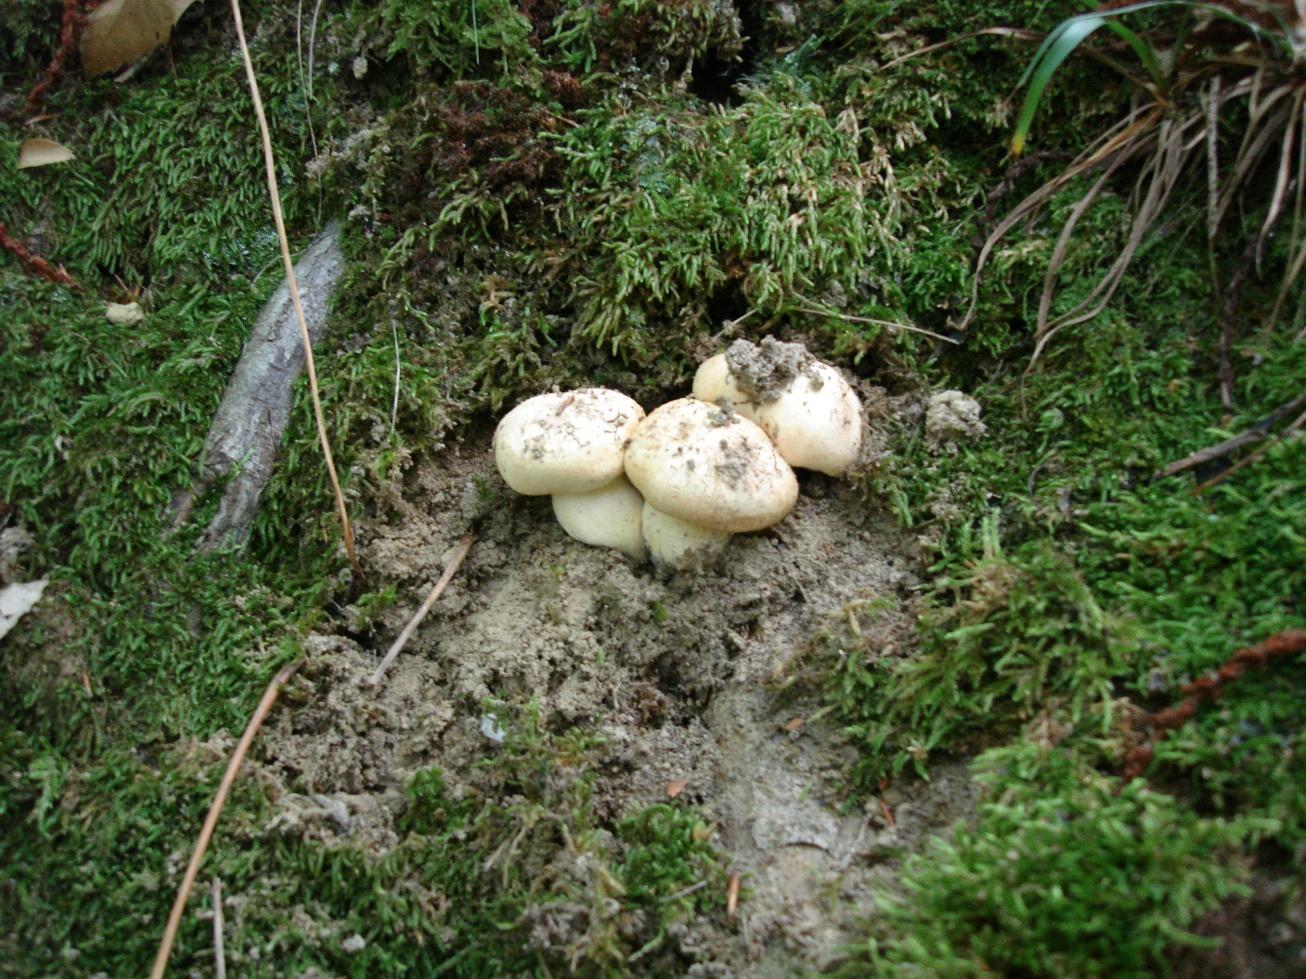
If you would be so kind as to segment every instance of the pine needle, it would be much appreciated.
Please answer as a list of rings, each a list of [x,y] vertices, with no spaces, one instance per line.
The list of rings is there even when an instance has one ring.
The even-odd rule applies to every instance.
[[[266,689],[233,753],[201,830],[171,911],[152,969],[150,979],[161,979],[165,972],[183,912],[220,815],[245,756],[283,686],[302,665],[301,659],[285,667],[275,676]]]
[[[287,238],[275,170],[275,164],[269,129],[243,28],[239,0],[231,0],[231,7],[239,44],[261,135],[267,182],[288,288],[300,330],[316,426],[342,527],[343,542],[350,563],[360,575],[362,570],[355,553],[354,539],[328,438],[321,404],[310,335],[304,314]]]

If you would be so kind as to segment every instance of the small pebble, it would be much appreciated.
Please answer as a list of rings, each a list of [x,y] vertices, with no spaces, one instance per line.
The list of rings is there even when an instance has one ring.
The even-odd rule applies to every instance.
[[[124,326],[133,326],[139,324],[144,318],[144,313],[139,304],[135,302],[126,304],[108,303],[106,309],[106,319],[112,324]]]

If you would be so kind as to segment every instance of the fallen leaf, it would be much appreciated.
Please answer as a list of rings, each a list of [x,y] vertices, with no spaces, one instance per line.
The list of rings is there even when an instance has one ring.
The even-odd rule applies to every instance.
[[[805,719],[801,717],[794,717],[784,725],[784,729],[790,733],[795,733],[804,725]]]
[[[108,0],[89,14],[82,35],[80,49],[83,68],[87,78],[111,71],[135,61],[167,41],[173,26],[194,0]]]
[[[11,584],[0,590],[0,638],[4,637],[23,615],[27,613],[39,600],[49,581],[43,579],[37,581]]]
[[[669,783],[666,789],[667,798],[674,799],[681,795],[688,784],[686,780],[677,780]]]
[[[35,168],[69,161],[74,158],[74,153],[64,145],[41,137],[24,140],[19,149],[18,169]]]

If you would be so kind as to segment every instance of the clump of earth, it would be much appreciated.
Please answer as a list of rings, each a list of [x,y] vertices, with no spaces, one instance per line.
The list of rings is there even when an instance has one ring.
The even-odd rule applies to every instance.
[[[885,647],[910,648],[921,563],[914,540],[847,482],[805,473],[795,512],[765,532],[734,537],[720,562],[709,572],[662,574],[615,551],[578,544],[558,526],[547,497],[521,497],[508,491],[496,471],[487,430],[409,470],[391,497],[392,519],[359,530],[373,579],[394,585],[402,600],[369,622],[349,607],[336,633],[311,637],[306,677],[315,689],[300,707],[274,715],[261,737],[263,773],[280,791],[275,827],[332,843],[350,843],[382,851],[398,842],[392,826],[407,780],[419,769],[437,765],[454,793],[472,777],[474,764],[497,751],[504,720],[487,712],[486,703],[538,704],[542,721],[556,728],[579,724],[604,738],[610,751],[593,789],[598,814],[615,819],[669,799],[669,785],[684,782],[678,800],[696,805],[717,828],[713,841],[744,879],[746,893],[733,934],[691,921],[704,934],[680,942],[730,974],[765,977],[828,964],[858,938],[885,861],[965,814],[973,802],[973,787],[962,768],[938,767],[930,782],[905,783],[867,806],[845,807],[840,788],[852,756],[834,728],[805,719],[821,706],[781,700],[775,681],[801,658],[814,633],[855,603],[884,598],[892,610],[870,625]],[[377,690],[362,685],[445,566],[460,538],[475,525],[477,538],[467,559]],[[877,389],[864,398],[870,415],[887,413],[889,400]],[[916,421],[922,413],[918,398],[900,412]]]
[[[757,345],[744,340],[736,340],[726,349],[725,356],[731,373],[740,390],[762,404],[776,401],[791,385],[794,379],[806,373],[818,388],[822,382],[821,374],[814,368],[815,360],[803,344],[779,341],[772,337],[764,337]]]

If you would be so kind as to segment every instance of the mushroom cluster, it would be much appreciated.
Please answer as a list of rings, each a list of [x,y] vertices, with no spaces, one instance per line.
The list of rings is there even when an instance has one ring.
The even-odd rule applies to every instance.
[[[847,471],[859,454],[862,430],[860,401],[837,369],[816,360],[800,345],[765,339],[758,346],[741,340],[698,368],[692,396],[667,403],[647,415],[635,401],[611,389],[591,388],[540,395],[522,402],[502,419],[493,437],[496,465],[509,487],[525,495],[551,495],[556,518],[568,535],[589,545],[613,547],[638,560],[648,555],[659,567],[681,570],[705,568],[715,560],[733,534],[760,530],[781,521],[796,505],[798,486],[792,467],[814,469],[837,477]]]

